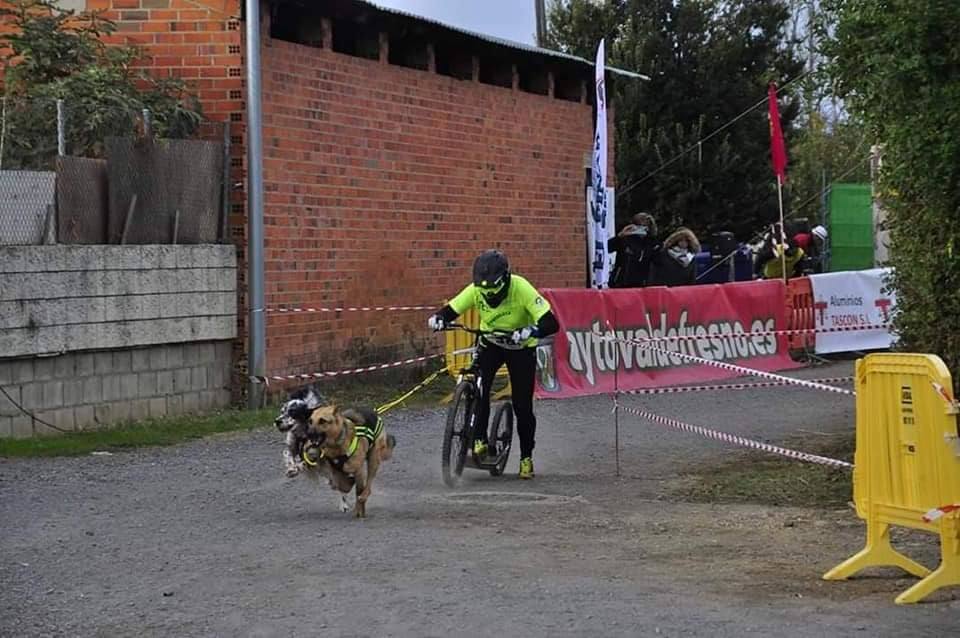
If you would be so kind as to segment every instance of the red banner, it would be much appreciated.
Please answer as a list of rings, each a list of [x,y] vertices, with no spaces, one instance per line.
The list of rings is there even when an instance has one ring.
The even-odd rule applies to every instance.
[[[568,289],[549,289],[543,291],[560,323],[560,330],[551,344],[542,344],[538,350],[537,398],[562,398],[654,387],[702,382],[739,376],[736,372],[693,361],[677,354],[740,365],[763,371],[781,370],[800,366],[790,359],[785,336],[768,334],[785,328],[784,283],[778,279],[717,285],[600,290]]]

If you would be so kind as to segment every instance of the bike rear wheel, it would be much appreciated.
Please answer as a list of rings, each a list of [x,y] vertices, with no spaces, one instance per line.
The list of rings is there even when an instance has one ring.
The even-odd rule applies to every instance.
[[[471,439],[470,427],[475,407],[475,387],[470,383],[465,381],[460,383],[455,390],[453,400],[449,409],[444,434],[442,449],[442,473],[444,483],[451,488],[456,486],[462,473]]]
[[[505,401],[498,406],[494,415],[491,440],[492,452],[498,459],[497,465],[489,470],[490,476],[499,476],[503,474],[507,463],[512,445],[514,426],[514,414],[511,401]]]

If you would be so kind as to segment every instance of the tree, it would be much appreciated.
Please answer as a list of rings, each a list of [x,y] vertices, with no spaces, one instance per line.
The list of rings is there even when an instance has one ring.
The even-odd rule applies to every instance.
[[[862,119],[871,139],[883,145],[883,165],[877,184],[887,211],[891,234],[891,261],[895,271],[889,283],[898,295],[898,311],[895,321],[905,349],[939,354],[952,371],[955,385],[960,392],[960,181],[960,23],[960,3],[950,0],[824,0],[835,28],[824,43],[835,91],[851,112]]]
[[[832,117],[819,110],[814,110],[807,118],[806,125],[795,132],[795,139],[790,152],[790,185],[791,211],[793,216],[815,218],[820,207],[821,198],[828,195],[830,186],[834,182],[868,183],[870,179],[869,153],[871,144],[860,120],[847,117]]]
[[[649,75],[651,81],[619,80],[608,82],[616,115],[616,163],[619,212],[624,218],[637,211],[650,210],[665,228],[687,224],[701,233],[730,229],[744,240],[778,216],[776,189],[769,158],[769,128],[763,101],[770,80],[782,84],[802,73],[802,64],[785,44],[789,10],[780,0],[559,0],[551,5],[548,20],[548,44],[591,60],[600,37],[607,37],[608,64]],[[789,141],[799,101],[782,94],[780,112]],[[727,124],[756,104],[756,108],[702,144],[697,142]]]
[[[787,192],[792,216],[816,218],[822,199],[828,195],[830,186],[834,181],[853,182],[868,182],[870,178],[869,157],[870,144],[861,120],[846,111],[838,97],[831,89],[829,79],[823,68],[824,57],[821,42],[825,34],[833,33],[832,15],[822,9],[823,0],[787,0],[790,10],[787,45],[791,47],[795,56],[807,63],[806,74],[791,87],[800,99],[800,112],[795,122],[794,140],[790,150],[790,178]]]
[[[5,116],[4,168],[50,168],[57,149],[56,128],[56,99],[63,99],[66,109],[68,150],[75,155],[102,157],[104,139],[108,136],[134,132],[138,118],[144,109],[150,109],[155,135],[165,137],[186,137],[194,131],[201,119],[198,101],[187,93],[183,82],[170,78],[154,78],[136,67],[136,62],[144,57],[142,51],[134,47],[104,44],[102,39],[115,31],[116,25],[95,12],[78,13],[59,9],[49,0],[15,0],[0,9],[0,16],[10,29],[1,35]]]

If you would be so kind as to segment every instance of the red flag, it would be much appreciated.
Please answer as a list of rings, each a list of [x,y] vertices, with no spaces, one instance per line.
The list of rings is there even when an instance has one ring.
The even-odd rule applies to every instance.
[[[777,100],[777,91],[775,83],[770,83],[768,93],[769,116],[771,140],[771,155],[774,171],[778,178],[782,185],[786,180],[787,155],[779,115]]]

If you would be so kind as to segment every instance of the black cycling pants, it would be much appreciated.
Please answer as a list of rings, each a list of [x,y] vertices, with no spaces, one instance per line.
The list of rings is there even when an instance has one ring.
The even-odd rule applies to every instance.
[[[486,440],[489,424],[491,388],[494,377],[498,369],[505,363],[508,369],[512,393],[512,403],[516,418],[516,425],[520,443],[521,458],[531,457],[535,442],[536,419],[533,410],[533,397],[536,366],[536,348],[526,348],[515,350],[505,349],[493,344],[486,344],[481,347],[477,361],[481,376],[481,394],[477,408],[477,437]]]

